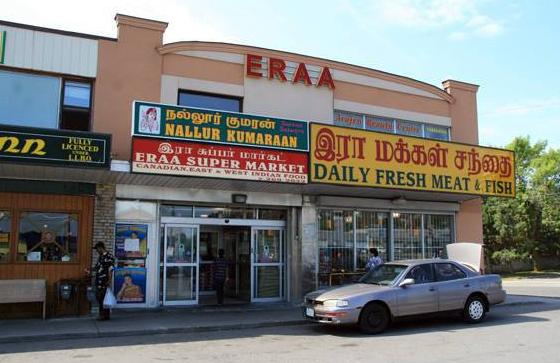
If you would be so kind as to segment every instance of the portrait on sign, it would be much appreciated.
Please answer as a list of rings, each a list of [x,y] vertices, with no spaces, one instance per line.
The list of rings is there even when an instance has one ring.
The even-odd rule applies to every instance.
[[[140,106],[140,115],[139,132],[143,133],[154,134],[156,135],[160,133],[160,125],[161,111],[159,107],[148,106],[142,105],[144,106]]]

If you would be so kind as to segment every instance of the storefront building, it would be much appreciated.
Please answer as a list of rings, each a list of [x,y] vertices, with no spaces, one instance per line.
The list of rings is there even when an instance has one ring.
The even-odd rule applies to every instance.
[[[222,248],[229,263],[225,303],[284,301],[297,302],[310,289],[339,283],[364,269],[370,247],[378,247],[384,260],[434,257],[449,243],[467,241],[482,243],[481,195],[512,196],[513,155],[507,151],[478,147],[476,96],[478,86],[456,81],[445,81],[442,89],[409,78],[314,57],[247,46],[194,41],[162,44],[166,23],[117,14],[118,38],[96,38],[95,71],[89,76],[91,117],[86,131],[111,136],[111,169],[99,168],[79,175],[66,167],[34,165],[23,171],[19,166],[1,164],[6,180],[69,181],[95,185],[94,213],[92,234],[108,243],[117,259],[114,288],[120,306],[145,308],[166,305],[214,304],[213,262]],[[16,238],[10,236],[13,250],[10,261],[15,262]],[[15,72],[8,63],[0,72]]]
[[[91,240],[103,237],[93,231],[102,225],[104,186],[87,176],[110,169],[111,135],[92,132],[91,119],[92,96],[97,65],[97,38],[0,22],[0,279],[41,279],[46,281],[46,312],[48,316],[87,313],[90,305],[83,296],[87,281],[83,281],[84,269],[91,267],[92,255]],[[18,303],[0,305],[0,317],[41,316],[41,304],[23,300]],[[64,286],[71,286],[64,298],[59,292]]]

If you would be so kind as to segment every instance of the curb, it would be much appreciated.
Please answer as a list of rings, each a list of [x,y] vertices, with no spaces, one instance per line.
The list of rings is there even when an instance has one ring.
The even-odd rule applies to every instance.
[[[44,341],[98,338],[136,336],[172,334],[198,333],[203,332],[225,331],[249,329],[284,326],[292,326],[310,324],[310,322],[302,319],[296,320],[274,321],[267,322],[253,323],[231,324],[223,326],[196,326],[190,327],[162,328],[143,330],[114,331],[102,332],[99,331],[88,333],[40,334],[36,335],[15,336],[0,338],[0,344],[11,343],[28,342],[40,340]]]

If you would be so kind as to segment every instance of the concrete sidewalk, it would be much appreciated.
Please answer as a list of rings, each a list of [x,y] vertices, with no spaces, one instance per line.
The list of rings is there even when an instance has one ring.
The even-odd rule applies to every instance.
[[[255,328],[288,325],[305,324],[300,307],[287,304],[267,304],[265,305],[253,305],[193,308],[171,308],[139,311],[131,309],[125,310],[114,310],[110,321],[97,321],[95,316],[50,319],[44,320],[36,319],[0,320],[0,343],[42,340],[76,339],[121,336],[163,334]]]
[[[242,329],[304,324],[308,323],[303,319],[301,307],[288,304],[262,304],[225,307],[173,308],[150,310],[114,310],[110,321],[99,322],[92,316],[73,318],[9,320],[0,320],[0,344],[26,341],[72,339],[163,334]],[[558,300],[537,296],[509,295],[506,302],[493,308],[498,309],[503,306],[507,306],[558,303]]]

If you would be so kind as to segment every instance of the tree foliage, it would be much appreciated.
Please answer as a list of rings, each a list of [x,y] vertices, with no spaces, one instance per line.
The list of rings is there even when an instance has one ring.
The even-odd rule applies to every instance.
[[[484,241],[492,254],[497,251],[507,250],[509,258],[516,254],[520,256],[550,255],[559,254],[560,250],[560,150],[547,149],[547,143],[543,141],[531,144],[529,137],[516,137],[506,148],[515,151],[516,181],[516,198],[485,197],[483,207]],[[498,253],[495,257],[504,257]]]

